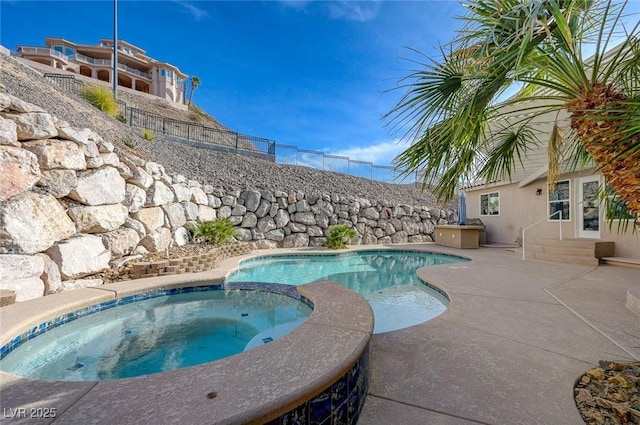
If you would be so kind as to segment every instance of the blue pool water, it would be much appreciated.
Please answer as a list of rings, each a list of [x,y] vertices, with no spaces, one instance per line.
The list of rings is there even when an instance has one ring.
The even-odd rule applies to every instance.
[[[17,347],[0,361],[0,370],[33,379],[79,381],[124,378],[166,371],[221,359],[270,342],[297,327],[311,314],[312,308],[304,302],[285,295],[262,291],[234,290],[211,290],[156,297],[103,310],[53,328]]]
[[[440,314],[446,310],[448,303],[446,296],[425,284],[417,277],[416,272],[421,267],[469,261],[465,258],[444,254],[408,251],[376,250],[374,251],[356,251],[334,254],[317,254],[275,255],[246,260],[240,263],[239,268],[228,277],[226,282],[265,282],[298,285],[324,279],[332,280],[362,295],[370,304],[374,312],[375,322],[374,334],[400,329],[422,323]]]

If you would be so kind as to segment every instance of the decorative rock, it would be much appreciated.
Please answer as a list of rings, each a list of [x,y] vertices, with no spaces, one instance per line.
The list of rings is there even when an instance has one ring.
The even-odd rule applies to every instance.
[[[43,253],[40,253],[35,255],[43,259],[44,265],[44,269],[42,274],[40,277],[44,284],[44,294],[46,295],[55,293],[60,291],[62,284],[60,272],[57,265],[53,262],[49,256]]]
[[[304,233],[294,233],[285,237],[283,241],[283,246],[284,248],[307,247],[309,244],[309,236]]]
[[[174,193],[163,182],[159,181],[155,181],[146,191],[146,200],[145,205],[146,207],[157,206],[165,205],[173,202],[175,198]]]
[[[236,239],[240,240],[241,241],[248,241],[252,240],[252,231],[246,228],[238,228],[234,230],[236,234]]]
[[[201,188],[197,187],[191,187],[191,202],[193,202],[199,205],[207,205],[208,207],[208,200],[207,196],[203,190]]]
[[[252,228],[256,226],[258,221],[257,216],[253,213],[250,212],[245,215],[244,216],[241,223],[241,227],[246,228]]]
[[[70,192],[69,197],[86,205],[103,205],[119,203],[124,200],[126,192],[125,187],[126,183],[119,173],[117,169],[112,167],[106,167],[101,169],[82,172],[78,173],[78,182],[76,188]]]
[[[99,151],[97,145],[91,138],[93,132],[87,128],[82,129],[71,127],[65,127],[61,128],[58,128],[58,137],[62,139],[70,140],[78,144],[82,149],[86,157],[91,158],[95,158],[99,156]]]
[[[10,280],[0,280],[0,290],[10,290],[15,292],[15,301],[20,302],[41,297],[44,295],[45,287],[44,282],[39,277],[33,276],[34,277]]]
[[[226,195],[222,197],[222,203],[223,205],[232,207],[236,205],[237,203],[237,198],[233,196],[229,195]]]
[[[127,182],[138,186],[144,189],[149,188],[154,182],[153,178],[144,170],[142,168],[135,166],[129,166],[133,175]]]
[[[77,176],[75,170],[57,169],[55,170],[44,170],[41,172],[40,179],[37,183],[38,186],[42,187],[50,194],[57,198],[62,198],[68,195],[77,185]]]
[[[279,209],[274,218],[275,223],[277,228],[282,228],[286,226],[290,221],[290,219],[289,215],[285,210],[281,209]]]
[[[198,218],[199,210],[198,205],[195,204],[191,202],[182,202],[181,204],[183,207],[186,220],[190,221],[199,219]]]
[[[123,227],[102,235],[102,241],[106,249],[107,249],[111,252],[113,256],[120,257],[130,254],[136,247],[142,238],[135,229]]]
[[[74,142],[57,140],[45,139],[47,140],[38,140],[22,143],[22,147],[35,154],[38,160],[40,167],[45,170],[55,169],[86,170],[86,162],[84,154],[81,150]]]
[[[218,211],[218,217],[223,218],[227,218],[231,216],[231,215],[232,210],[230,206],[223,205],[225,206],[220,207]]]
[[[183,226],[187,220],[182,205],[178,203],[166,205],[161,208],[164,210],[166,217],[166,221],[171,228],[177,228]]]
[[[247,211],[246,207],[244,205],[240,205],[238,204],[232,208],[232,215],[239,215],[239,216],[243,215],[248,212]]]
[[[313,213],[311,212],[298,212],[293,216],[293,221],[307,225],[315,225],[316,223],[315,217]]]
[[[142,238],[147,235],[146,234],[146,230],[142,222],[139,221],[131,217],[128,217],[125,222],[124,225],[126,228],[130,228],[136,231],[137,234]]]
[[[169,247],[172,241],[171,233],[169,229],[164,227],[162,227],[146,235],[142,240],[140,244],[150,252],[162,251]]]
[[[73,219],[76,224],[77,233],[100,233],[109,232],[122,226],[125,222],[128,216],[128,211],[127,207],[121,204],[110,204],[112,205],[89,206],[73,207],[68,210],[68,215]]]
[[[222,203],[221,199],[212,195],[207,195],[208,203],[209,206],[213,208],[217,208],[221,207]]]
[[[5,201],[0,207],[0,253],[35,254],[48,248],[56,242],[69,237],[75,233],[75,226],[62,207],[52,195],[42,195],[31,192],[24,192]]]
[[[37,255],[23,255],[7,254],[5,255],[0,255],[0,282],[36,277],[40,277],[44,270],[44,259]]]
[[[181,202],[190,201],[191,197],[191,190],[186,184],[180,183],[178,184],[173,184],[171,187],[175,195],[177,202]]]
[[[259,204],[261,197],[261,193],[257,191],[251,190],[241,192],[240,198],[244,200],[246,209],[251,212],[255,212]]]
[[[0,145],[0,202],[1,202],[17,194],[25,191],[31,189],[36,182],[40,179],[40,170],[36,156],[32,153],[23,149],[9,146]]]
[[[127,183],[125,186],[125,197],[123,201],[122,200],[123,205],[127,206],[130,213],[134,213],[139,211],[143,207],[146,202],[146,193],[143,189],[138,186],[131,184]]]
[[[12,95],[9,95],[10,104],[7,108],[11,111],[22,113],[29,113],[34,112],[43,113],[47,111],[36,105],[22,100]]]
[[[17,139],[17,127],[15,122],[11,120],[5,119],[0,116],[0,145],[7,145],[17,147],[21,146]]]
[[[270,217],[262,217],[257,220],[257,229],[262,233],[266,233],[272,230],[276,230],[276,225],[274,219]]]
[[[137,212],[131,215],[132,217],[140,222],[144,227],[147,233],[153,232],[158,228],[164,226],[165,220],[165,216],[163,210],[159,207],[153,207],[151,208],[142,208]]]
[[[110,251],[106,250],[100,237],[89,235],[81,235],[58,243],[46,251],[49,256],[59,267],[61,275],[64,280],[79,278],[102,270],[108,268],[111,255]]]
[[[11,97],[3,91],[1,91],[0,94],[0,111],[9,111],[9,109],[11,105]]]
[[[265,217],[270,211],[271,209],[271,205],[272,205],[269,201],[262,199],[259,204],[256,210],[255,211],[256,216],[259,218]]]
[[[198,208],[198,217],[200,221],[212,221],[216,219],[216,213],[215,209],[212,208],[205,205],[199,205]]]
[[[2,112],[0,114],[3,118],[11,120],[16,123],[16,127],[17,139],[20,141],[27,140],[46,139],[57,136],[58,131],[53,122],[52,117],[48,114],[39,112],[21,113],[18,114]]]
[[[407,243],[408,241],[408,236],[406,232],[404,231],[400,231],[395,233],[391,236],[391,242],[394,243]]]
[[[251,249],[272,249],[277,248],[278,245],[276,241],[270,240],[263,239],[259,240],[250,242],[250,245]]]
[[[265,238],[269,240],[276,241],[281,241],[285,238],[285,233],[283,229],[276,229],[266,232],[265,233]]]
[[[175,230],[173,234],[173,238],[177,246],[182,246],[186,244],[189,243],[190,239],[190,234],[188,230],[184,227],[180,227],[176,229]]]

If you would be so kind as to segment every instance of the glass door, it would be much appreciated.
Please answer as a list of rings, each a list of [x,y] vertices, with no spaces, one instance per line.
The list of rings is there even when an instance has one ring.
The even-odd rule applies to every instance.
[[[577,217],[578,233],[578,238],[589,238],[600,239],[600,210],[599,206],[598,193],[600,185],[600,180],[599,176],[591,176],[578,179],[578,201],[577,205],[578,211]]]

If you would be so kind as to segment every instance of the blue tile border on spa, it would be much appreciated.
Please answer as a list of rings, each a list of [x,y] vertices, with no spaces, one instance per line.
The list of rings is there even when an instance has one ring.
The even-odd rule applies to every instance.
[[[131,295],[96,304],[53,318],[34,327],[13,338],[7,343],[0,347],[0,361],[20,345],[51,329],[80,318],[119,306],[159,297],[195,292],[201,292],[215,290],[256,290],[281,294],[301,301],[313,308],[313,303],[297,291],[296,286],[280,284],[271,284],[251,282],[236,282],[223,284],[198,285],[167,289],[161,289],[144,293]]]

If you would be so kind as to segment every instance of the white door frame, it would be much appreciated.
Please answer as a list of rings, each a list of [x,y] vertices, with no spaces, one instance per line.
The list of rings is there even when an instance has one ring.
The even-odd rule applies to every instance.
[[[598,183],[597,189],[601,184],[601,178],[597,175],[576,178],[577,191],[576,189],[576,218],[577,234],[578,238],[600,239],[600,230],[602,226],[602,213],[599,201],[596,194],[593,190],[593,185],[589,185],[591,190],[585,193],[585,184],[594,182]],[[586,205],[584,196],[588,197]]]

